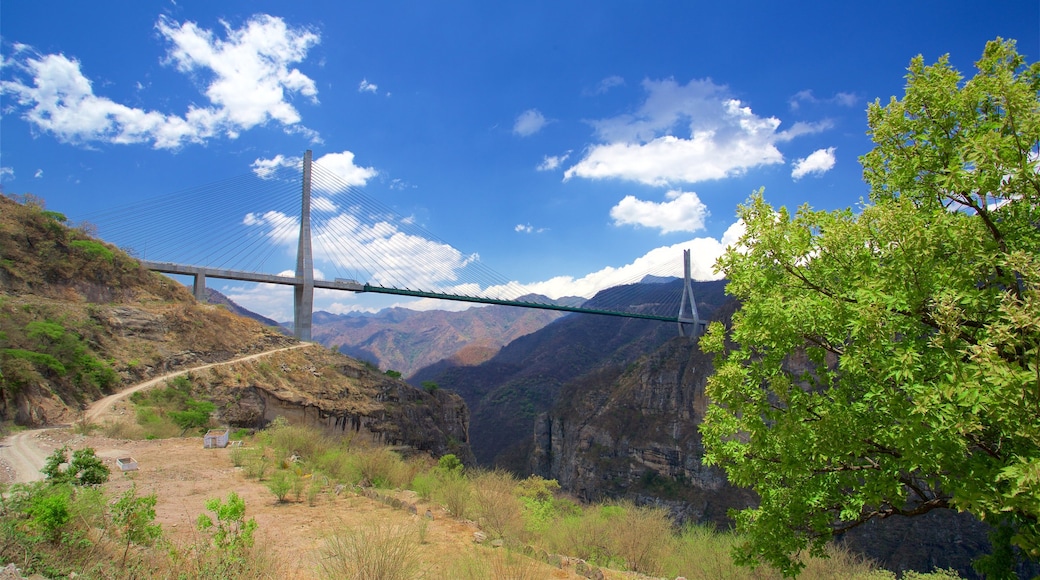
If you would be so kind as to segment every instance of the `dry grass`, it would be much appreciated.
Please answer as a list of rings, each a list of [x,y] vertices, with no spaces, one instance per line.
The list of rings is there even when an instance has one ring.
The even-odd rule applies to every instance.
[[[318,553],[317,570],[322,578],[340,580],[344,579],[359,580],[409,580],[425,577],[425,572],[420,554],[417,548],[420,543],[419,529],[409,526],[377,525],[363,528],[348,530],[327,537]]]
[[[524,523],[520,502],[516,492],[517,480],[510,474],[500,470],[480,472],[471,477],[472,485],[471,497],[474,516],[483,530],[496,538],[510,538],[523,541]]]
[[[534,580],[544,578],[544,573],[532,559],[508,550],[474,548],[453,562],[448,574],[449,578],[460,580],[484,580],[488,579],[505,580]]]

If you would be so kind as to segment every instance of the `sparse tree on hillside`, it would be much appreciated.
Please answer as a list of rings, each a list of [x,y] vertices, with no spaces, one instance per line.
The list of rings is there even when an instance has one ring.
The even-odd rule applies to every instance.
[[[744,563],[771,563],[790,576],[801,569],[795,555],[806,547],[819,556],[832,535],[877,517],[912,516],[943,507],[970,512],[996,527],[994,554],[1009,554],[1008,542],[1028,558],[1040,558],[1040,177],[1040,65],[1026,65],[1013,42],[989,42],[973,78],[967,81],[943,59],[928,67],[919,56],[910,63],[905,98],[869,106],[868,123],[876,148],[861,159],[871,198],[856,210],[826,212],[772,207],[757,193],[739,211],[747,229],[738,248],[730,249],[717,265],[730,281],[728,290],[743,300],[728,336],[717,322],[702,340],[703,348],[717,353],[716,370],[707,387],[712,403],[703,426],[707,462],[724,467],[733,483],[754,488],[762,503],[737,515],[738,529],[747,535],[737,557]],[[994,555],[975,564],[989,576],[1004,577],[1012,564]]]

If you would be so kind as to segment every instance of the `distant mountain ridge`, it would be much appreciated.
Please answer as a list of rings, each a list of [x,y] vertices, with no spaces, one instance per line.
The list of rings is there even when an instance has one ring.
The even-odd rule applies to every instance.
[[[471,442],[478,461],[485,464],[496,464],[522,471],[526,468],[536,416],[552,408],[562,384],[604,368],[624,368],[677,335],[677,325],[664,322],[588,314],[570,314],[537,331],[513,341],[488,360],[476,366],[460,366],[446,359],[417,372],[409,379],[414,385],[430,380],[463,396],[471,412]],[[659,314],[677,314],[663,311],[682,292],[680,280],[664,283],[636,284],[606,289],[584,305],[593,308],[639,305],[644,311]],[[701,317],[708,318],[725,301],[723,281],[693,283]]]
[[[320,311],[313,313],[312,339],[354,357],[372,362],[384,370],[396,370],[407,378],[420,369],[449,358],[457,364],[479,364],[497,353],[504,345],[542,328],[562,316],[562,312],[505,306],[483,306],[461,311],[430,310],[418,311],[399,307],[382,310],[374,314],[351,314],[341,315]],[[574,305],[580,305],[585,299],[570,297],[555,302],[543,296],[531,295],[519,299],[535,302]]]

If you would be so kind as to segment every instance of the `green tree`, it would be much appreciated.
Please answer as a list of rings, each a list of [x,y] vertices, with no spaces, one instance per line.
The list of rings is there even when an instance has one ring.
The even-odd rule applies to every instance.
[[[762,503],[737,515],[737,528],[747,536],[735,554],[741,563],[770,563],[791,576],[803,566],[794,556],[804,548],[819,556],[832,535],[877,517],[916,515],[945,507],[969,512],[1010,533],[994,533],[995,555],[1009,542],[1029,558],[1040,557],[1040,232],[1040,65],[1026,65],[1013,42],[989,42],[972,79],[966,81],[944,58],[927,67],[920,56],[911,61],[904,99],[870,105],[867,120],[876,147],[861,159],[871,196],[859,209],[829,212],[770,207],[760,191],[738,210],[747,232],[716,264],[729,280],[728,291],[743,301],[728,333],[716,322],[702,340],[703,349],[716,353],[716,370],[706,388],[712,403],[702,426],[708,463],[723,466],[733,484],[755,488]],[[981,571],[998,578],[1011,570],[1006,558],[981,561]]]
[[[53,484],[70,484],[84,486],[94,486],[103,484],[107,482],[110,474],[109,468],[97,457],[94,449],[89,447],[74,451],[70,462],[67,455],[68,447],[57,448],[46,460],[41,472],[47,481]],[[69,466],[63,470],[61,466],[67,462]]]

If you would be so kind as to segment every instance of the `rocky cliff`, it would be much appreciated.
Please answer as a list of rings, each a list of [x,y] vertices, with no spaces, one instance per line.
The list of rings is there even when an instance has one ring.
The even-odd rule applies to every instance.
[[[676,325],[663,322],[589,314],[571,314],[509,344],[488,361],[476,366],[453,366],[446,361],[419,371],[410,379],[415,384],[430,380],[463,396],[472,413],[471,436],[477,461],[486,464],[494,464],[519,472],[526,470],[532,430],[538,415],[549,411],[556,402],[560,388],[568,382],[603,369],[624,368],[677,335]],[[639,305],[646,312],[675,315],[674,305],[682,290],[679,281],[657,284],[641,284],[612,288],[601,292],[586,304],[591,308]],[[724,282],[697,282],[694,289],[701,315],[709,316],[724,300]]]
[[[625,497],[641,502],[668,506],[679,521],[727,525],[727,509],[748,506],[754,499],[753,493],[729,485],[722,470],[702,465],[703,447],[698,428],[708,404],[703,388],[711,369],[711,360],[688,338],[675,337],[636,364],[602,370],[565,385],[552,412],[541,415],[535,423],[531,468],[534,473],[558,480],[563,488],[586,500]]]

